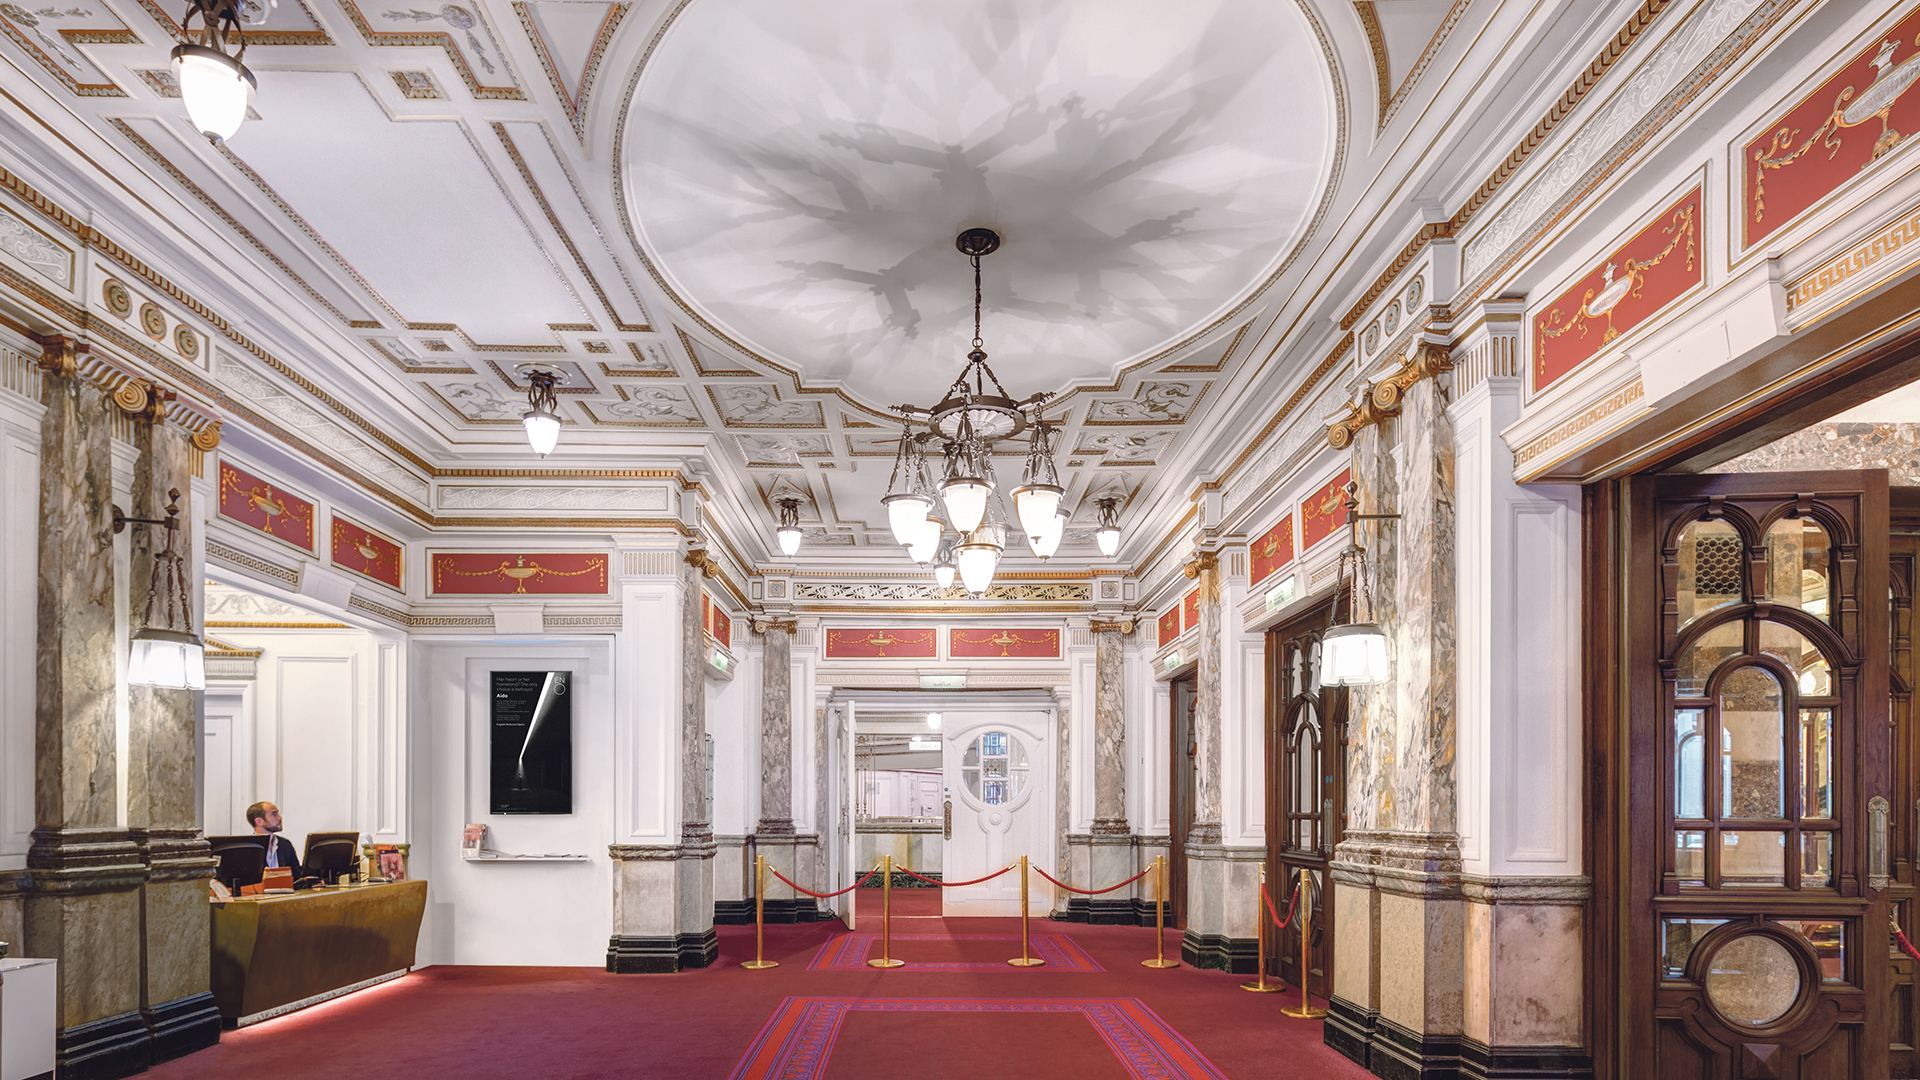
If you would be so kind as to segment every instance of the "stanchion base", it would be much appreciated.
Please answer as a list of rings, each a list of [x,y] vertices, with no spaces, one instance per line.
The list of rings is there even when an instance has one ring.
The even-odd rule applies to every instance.
[[[1262,982],[1257,981],[1240,984],[1242,989],[1250,992],[1261,993],[1276,993],[1286,988],[1279,984]]]
[[[895,968],[904,966],[905,961],[899,959],[883,958],[877,959],[870,959],[866,961],[867,966],[878,968]]]
[[[1180,961],[1171,959],[1161,958],[1155,958],[1141,961],[1142,966],[1159,969],[1164,969],[1178,967],[1180,966]]]
[[[748,970],[759,970],[778,967],[779,963],[775,961],[757,959],[743,962],[739,965]]]
[[[1010,958],[1007,962],[1010,965],[1018,967],[1032,967],[1043,966],[1046,962],[1044,959],[1033,957]]]
[[[1282,1008],[1281,1012],[1289,1017],[1310,1019],[1327,1017],[1328,1013],[1326,1009],[1308,1006],[1291,1006]]]

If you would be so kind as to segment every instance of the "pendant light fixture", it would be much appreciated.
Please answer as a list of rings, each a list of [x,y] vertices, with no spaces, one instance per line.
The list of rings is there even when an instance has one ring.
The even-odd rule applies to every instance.
[[[173,550],[179,527],[179,490],[168,491],[170,501],[163,519],[127,518],[117,506],[113,508],[112,530],[117,535],[131,523],[165,528],[165,542],[155,554],[143,625],[131,634],[127,673],[128,685],[200,690],[205,686],[203,642],[193,630],[191,604],[187,591],[184,558]],[[161,622],[155,624],[156,602],[165,596]]]
[[[233,137],[246,118],[257,88],[256,78],[242,62],[246,46],[240,20],[241,0],[192,0],[180,23],[183,40],[171,51],[172,68],[191,123],[215,143]],[[202,20],[197,42],[192,40],[187,26],[197,14]]]
[[[1056,515],[1064,489],[1060,484],[1052,453],[1053,426],[1040,419],[1033,427],[1022,484],[1013,491],[1015,511],[1030,542],[1037,542]]]
[[[896,542],[905,545],[918,538],[924,522],[933,510],[934,500],[925,476],[926,465],[924,454],[909,422],[903,424],[899,448],[888,487],[890,493],[881,500],[888,510],[889,524]]]
[[[1103,556],[1112,556],[1117,553],[1120,537],[1120,532],[1117,522],[1117,509],[1120,499],[1116,496],[1107,496],[1096,500],[1099,523],[1094,536],[1100,552]]]
[[[1030,537],[1030,543],[1033,553],[1042,560],[1046,560],[1055,554],[1062,541],[1067,520],[1067,509],[1063,506],[1057,508],[1053,516],[1038,537]]]
[[[945,526],[938,518],[928,517],[920,523],[917,534],[909,540],[907,547],[910,558],[917,564],[925,565],[931,561],[940,548]]]
[[[776,537],[780,551],[785,556],[794,556],[801,546],[803,535],[798,519],[798,500],[791,497],[778,499],[778,526],[776,530]]]
[[[561,428],[561,421],[557,407],[556,386],[564,384],[568,380],[565,370],[537,364],[520,364],[516,368],[526,380],[529,409],[522,417],[530,446],[538,456],[545,457],[556,447]]]
[[[992,487],[988,474],[990,470],[986,456],[973,429],[970,418],[963,413],[959,421],[959,431],[955,442],[948,447],[946,476],[941,489],[947,512],[956,529],[964,533],[977,527],[984,515]]]
[[[1331,615],[1329,628],[1322,636],[1321,679],[1324,684],[1342,686],[1368,686],[1384,683],[1390,676],[1389,642],[1385,631],[1372,621],[1367,554],[1350,535],[1349,544],[1339,557],[1337,585],[1349,588],[1349,621],[1343,625],[1334,625]],[[1349,528],[1359,520],[1397,520],[1398,514],[1359,514],[1355,483],[1348,483],[1346,505]]]
[[[953,542],[942,540],[933,563],[933,572],[937,586],[943,590],[952,587],[957,571]]]

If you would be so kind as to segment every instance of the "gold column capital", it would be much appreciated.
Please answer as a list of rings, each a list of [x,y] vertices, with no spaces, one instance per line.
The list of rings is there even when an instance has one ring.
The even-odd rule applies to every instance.
[[[1132,619],[1122,619],[1118,620],[1092,620],[1088,626],[1090,632],[1096,634],[1112,632],[1120,634],[1124,636],[1133,633],[1136,627],[1136,622]]]

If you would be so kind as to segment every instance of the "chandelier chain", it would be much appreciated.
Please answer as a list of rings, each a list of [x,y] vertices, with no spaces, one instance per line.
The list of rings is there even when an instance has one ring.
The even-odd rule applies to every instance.
[[[981,260],[980,255],[973,255],[971,259],[974,271],[975,282],[974,299],[974,332],[971,345],[975,351],[981,350],[983,345],[981,329],[982,295],[982,283]]]

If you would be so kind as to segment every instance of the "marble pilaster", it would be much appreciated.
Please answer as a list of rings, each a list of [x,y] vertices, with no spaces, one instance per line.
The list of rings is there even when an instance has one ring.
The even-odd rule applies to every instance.
[[[153,1039],[153,1059],[166,1061],[218,1042],[222,1023],[211,994],[206,891],[215,866],[208,844],[195,825],[195,728],[198,714],[193,691],[133,686],[129,692],[129,823],[150,870],[141,890],[142,1016]],[[178,527],[171,539],[173,551],[184,556],[191,552],[191,470],[187,433],[154,408],[135,425],[135,443],[140,455],[135,470],[130,517],[165,520],[173,492],[179,492]],[[134,525],[128,596],[131,627],[147,626],[147,596],[162,583],[154,581],[154,554],[168,544],[168,529]],[[163,593],[153,606],[153,625],[165,627],[167,598]],[[173,625],[195,625],[191,598]]]
[[[1251,863],[1239,868],[1245,849],[1223,845],[1222,755],[1224,746],[1222,654],[1224,629],[1221,574],[1216,551],[1201,551],[1189,569],[1197,581],[1199,618],[1195,708],[1193,718],[1195,753],[1194,821],[1187,835],[1187,926],[1182,945],[1183,959],[1195,966],[1250,972],[1255,964],[1251,953],[1241,956],[1252,937],[1239,940],[1230,925],[1228,905],[1252,893]],[[1249,930],[1254,925],[1249,907],[1242,921]],[[1233,892],[1234,901],[1226,900],[1226,892]]]
[[[703,581],[712,564],[705,549],[693,549],[683,558],[681,600],[681,842],[678,847],[676,948],[679,967],[708,967],[718,956],[713,919],[713,886],[710,863],[717,851],[707,814],[706,727],[703,619],[702,614]]]
[[[115,690],[117,661],[108,404],[103,392],[77,378],[71,342],[56,340],[42,357],[42,402],[36,677],[35,827],[27,860],[32,883],[24,914],[24,953],[60,960],[58,1059],[62,1069],[117,1074],[141,1069],[150,1059],[150,1037],[138,1011],[142,1002],[139,889],[145,875],[140,849],[117,820]]]
[[[791,648],[796,622],[776,620],[756,621],[755,630],[764,636],[761,707],[761,817],[755,832],[757,854],[767,860],[766,919],[772,922],[791,922],[802,917],[810,918],[815,904],[810,900],[802,901],[792,889],[773,875],[772,870],[798,882],[795,831],[792,816],[792,739]]]
[[[1102,887],[1138,874],[1136,846],[1126,810],[1126,721],[1124,691],[1124,636],[1134,628],[1130,620],[1095,620],[1088,626],[1095,644],[1094,685],[1094,721],[1092,739],[1094,815],[1090,835],[1070,838],[1069,844],[1086,846],[1086,866],[1068,869],[1093,887]],[[1099,897],[1067,899],[1069,917],[1096,923],[1138,923],[1142,917],[1139,901],[1149,895],[1138,885]]]

